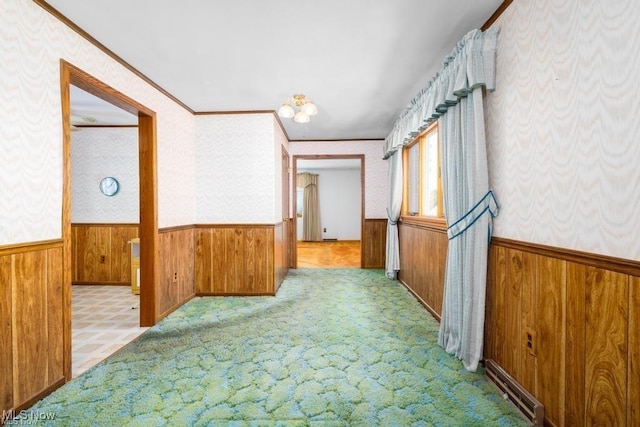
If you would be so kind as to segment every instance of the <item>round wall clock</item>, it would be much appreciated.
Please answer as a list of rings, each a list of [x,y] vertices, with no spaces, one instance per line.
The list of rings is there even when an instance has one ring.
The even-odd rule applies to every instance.
[[[104,195],[109,196],[114,196],[119,190],[119,183],[116,178],[110,177],[104,177],[100,182],[99,186],[100,190]]]

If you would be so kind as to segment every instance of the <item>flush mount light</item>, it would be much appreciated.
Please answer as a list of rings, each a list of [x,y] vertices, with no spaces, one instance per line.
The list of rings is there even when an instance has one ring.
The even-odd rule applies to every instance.
[[[307,123],[310,121],[310,117],[316,115],[318,111],[316,105],[302,94],[296,94],[285,101],[278,111],[279,116],[285,118],[293,118],[296,123]],[[297,107],[298,111],[295,111]]]

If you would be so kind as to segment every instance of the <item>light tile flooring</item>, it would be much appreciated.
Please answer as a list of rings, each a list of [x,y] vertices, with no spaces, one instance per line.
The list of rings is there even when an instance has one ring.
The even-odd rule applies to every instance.
[[[148,329],[139,326],[139,295],[132,294],[129,286],[123,286],[73,285],[72,290],[72,374],[75,378],[131,341]]]

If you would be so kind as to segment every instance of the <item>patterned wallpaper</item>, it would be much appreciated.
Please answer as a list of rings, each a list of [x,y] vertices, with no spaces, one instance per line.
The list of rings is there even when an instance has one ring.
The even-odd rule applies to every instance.
[[[273,114],[258,114],[201,115],[195,116],[196,128],[197,214],[196,223],[254,223],[271,224],[281,221],[282,217],[276,217],[276,189],[281,183],[278,165],[281,160],[280,149],[275,150],[276,142]]]
[[[289,142],[279,123],[273,115],[273,125],[275,133],[274,142],[275,143],[274,152],[276,161],[275,172],[276,176],[275,191],[275,221],[278,222],[278,220],[288,215],[283,215],[282,208],[283,202],[282,175],[282,147],[284,147],[288,154],[289,151]]]
[[[290,142],[289,155],[316,155],[365,154],[365,218],[386,218],[387,176],[387,162],[382,160],[383,146],[384,141],[379,140],[371,141],[336,141],[316,142],[296,141]]]
[[[25,0],[2,0],[0,22],[0,139],[2,146],[0,161],[0,245],[61,238],[62,188],[62,130],[60,100],[60,58],[64,59],[153,110],[157,114],[158,150],[159,226],[179,225],[194,222],[195,200],[195,146],[193,116],[100,51],[33,2]]]
[[[490,180],[502,209],[494,224],[496,236],[636,260],[640,260],[640,107],[634,84],[640,74],[640,28],[638,22],[640,3],[634,0],[607,1],[603,0],[566,1],[562,0],[519,0],[512,3],[496,23],[501,29],[497,59],[497,90],[485,98]]]
[[[71,160],[72,191],[71,195],[72,211],[71,222],[76,223],[139,223],[139,176],[138,153],[138,128],[85,128],[72,133]],[[99,189],[99,183],[106,175],[116,178],[120,184],[119,192],[110,198],[102,194]]]

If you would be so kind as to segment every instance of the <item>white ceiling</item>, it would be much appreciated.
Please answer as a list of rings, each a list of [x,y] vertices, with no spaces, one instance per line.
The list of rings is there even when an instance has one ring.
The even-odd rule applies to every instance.
[[[339,169],[360,169],[361,165],[361,159],[297,159],[296,167],[297,173],[310,170]]]
[[[48,0],[50,5],[194,111],[232,111],[277,110],[285,99],[295,93],[304,93],[317,104],[319,112],[308,124],[300,125],[289,119],[281,119],[290,139],[374,139],[386,137],[398,115],[412,98],[438,71],[444,57],[467,32],[482,25],[500,5],[503,0],[322,0],[182,0]]]
[[[71,114],[71,124],[77,126],[83,126],[81,125],[92,126],[101,124],[116,125],[138,125],[138,117],[131,114],[81,89],[74,86],[70,86]]]

